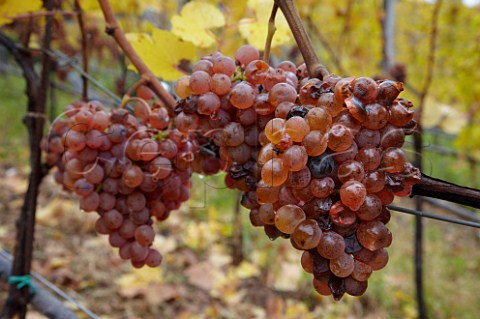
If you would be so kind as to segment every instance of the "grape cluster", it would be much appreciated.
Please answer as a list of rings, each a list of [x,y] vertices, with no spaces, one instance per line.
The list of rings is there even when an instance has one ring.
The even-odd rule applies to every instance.
[[[76,193],[80,198],[80,208],[86,212],[97,212],[99,216],[94,227],[98,233],[108,235],[110,244],[119,248],[119,254],[122,259],[129,259],[134,267],[150,266],[155,267],[161,263],[162,256],[152,245],[155,235],[152,218],[163,221],[189,197],[190,180],[192,172],[190,163],[198,149],[195,144],[187,140],[177,129],[169,129],[170,119],[167,110],[153,101],[145,102],[154,96],[147,88],[141,87],[138,91],[144,98],[135,103],[132,114],[124,108],[117,108],[108,113],[102,104],[96,101],[71,103],[64,112],[65,117],[56,120],[43,144],[48,165],[57,167],[54,179],[67,190]]]
[[[225,181],[228,187],[243,190],[242,205],[250,210],[250,218],[253,226],[262,226],[270,239],[288,238],[294,248],[304,251],[301,260],[303,268],[314,275],[313,284],[318,293],[339,299],[346,293],[355,296],[361,296],[367,288],[367,281],[372,271],[382,269],[389,259],[386,249],[391,243],[392,236],[386,225],[391,217],[387,205],[397,196],[409,196],[412,187],[419,179],[419,171],[407,162],[402,147],[406,135],[412,133],[416,125],[409,101],[397,97],[403,88],[401,83],[392,81],[375,81],[369,78],[341,78],[332,74],[323,79],[309,78],[305,66],[296,67],[292,62],[283,61],[275,69],[259,58],[259,51],[247,45],[238,49],[234,60],[219,53],[206,56],[193,66],[193,73],[180,79],[175,86],[176,94],[181,98],[175,123],[178,130],[195,138],[203,148],[193,162],[193,171],[209,175],[225,169],[228,173]]]
[[[401,83],[392,81],[375,81],[367,77],[344,78],[329,74],[322,80],[309,77],[304,64],[298,67],[290,61],[282,61],[276,68],[261,60],[258,50],[246,44],[238,49],[233,59],[218,52],[204,57],[192,66],[192,74],[180,78],[175,85],[175,92],[179,98],[174,118],[153,100],[153,94],[143,86],[139,89],[133,113],[121,108],[107,112],[99,102],[74,103],[66,109],[66,118],[55,121],[44,145],[47,163],[58,168],[54,178],[65,188],[79,195],[81,208],[88,212],[96,211],[100,216],[96,224],[97,233],[108,234],[112,246],[119,247],[120,257],[131,260],[134,266],[157,266],[161,261],[161,254],[151,248],[154,237],[152,216],[161,221],[188,199],[192,172],[210,175],[222,171],[227,172],[225,179],[227,187],[243,191],[241,204],[249,210],[252,225],[262,227],[271,240],[281,237],[289,239],[293,247],[302,251],[301,264],[305,271],[314,275],[313,286],[320,295],[331,295],[338,300],[346,293],[360,297],[367,288],[367,281],[372,271],[382,269],[388,261],[387,247],[391,245],[392,235],[386,226],[391,217],[387,206],[395,196],[408,196],[421,173],[408,162],[401,148],[407,135],[412,133],[416,126],[410,101],[398,97],[403,88]]]

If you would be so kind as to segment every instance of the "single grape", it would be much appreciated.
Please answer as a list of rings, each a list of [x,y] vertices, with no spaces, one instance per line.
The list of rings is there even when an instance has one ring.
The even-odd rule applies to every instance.
[[[114,209],[104,213],[103,218],[105,225],[110,229],[117,229],[121,226],[123,221],[123,217],[121,213]]]
[[[351,275],[353,279],[357,280],[358,281],[367,281],[371,274],[373,270],[372,269],[369,265],[363,262],[356,259],[354,261],[354,269]]]
[[[207,72],[199,70],[192,73],[189,80],[189,85],[190,89],[193,94],[198,94],[198,95],[206,93],[210,90],[211,81],[211,77],[210,76]]]
[[[329,214],[330,218],[334,224],[342,227],[347,226],[353,225],[356,221],[356,214],[349,209],[343,205],[341,201],[337,201],[330,209],[330,213]]]
[[[301,249],[306,250],[315,248],[318,244],[322,235],[322,232],[318,224],[315,220],[311,219],[306,219],[297,226],[292,235],[293,239],[299,247]]]
[[[267,203],[262,205],[258,208],[259,219],[265,224],[269,224],[271,225],[275,224],[275,212],[272,204]]]
[[[146,203],[146,197],[141,192],[135,191],[134,191],[126,197],[126,204],[128,208],[132,211],[139,211],[145,207]]]
[[[141,168],[135,165],[133,165],[125,169],[122,175],[122,180],[125,184],[127,186],[131,188],[133,188],[139,186],[143,181],[144,176],[142,171]]]
[[[332,155],[326,152],[321,155],[314,157],[309,157],[307,165],[310,170],[313,177],[318,178],[322,178],[326,176],[332,177],[336,175],[337,169],[337,165],[334,160]]]
[[[276,144],[280,143],[284,134],[284,132],[285,120],[284,120],[280,118],[274,118],[267,123],[265,127],[265,132],[266,136],[269,140],[271,143]]]
[[[382,81],[379,85],[378,97],[377,99],[378,103],[383,104],[381,105],[387,106],[391,105],[400,93],[400,92],[404,90],[403,85],[401,82],[397,82],[389,80],[384,80],[386,81]]]
[[[144,246],[148,246],[153,242],[155,235],[155,233],[153,229],[150,225],[142,225],[138,227],[137,227],[134,235],[135,239],[140,245]]]
[[[345,287],[346,293],[352,296],[360,296],[364,294],[368,287],[368,282],[366,281],[358,281],[353,278],[353,276],[345,278]]]
[[[344,183],[350,180],[362,181],[364,179],[365,175],[365,171],[362,163],[361,163],[357,161],[350,160],[343,162],[338,168],[338,177],[341,182]]]
[[[88,195],[80,198],[80,208],[86,212],[91,212],[96,211],[99,206],[100,202],[100,198],[97,192],[93,192]]]
[[[305,167],[307,163],[308,159],[308,155],[305,147],[298,145],[293,145],[286,150],[283,154],[282,158],[283,162],[285,168],[291,171],[295,172],[299,171]]]
[[[367,194],[364,202],[356,212],[357,217],[362,220],[365,221],[369,221],[373,220],[379,216],[382,211],[382,203],[379,197],[373,194]]]
[[[384,149],[391,147],[401,148],[403,146],[405,139],[405,133],[403,129],[398,128],[394,125],[388,124],[382,131],[380,146]]]
[[[305,135],[309,133],[310,132],[310,128],[307,122],[303,118],[298,116],[296,116],[289,118],[285,123],[285,133],[289,135],[295,143],[296,142],[302,142]]]
[[[192,68],[192,72],[203,71],[211,75],[213,74],[213,65],[212,61],[204,59],[202,59],[194,64]]]
[[[307,188],[308,188],[308,192],[310,192],[309,186],[311,179],[311,173],[307,166],[302,168],[302,169],[296,172],[290,172],[286,182],[285,181],[285,185],[294,189],[297,189],[298,191],[307,192]]]
[[[262,179],[267,185],[272,186],[279,186],[283,184],[287,180],[288,176],[288,169],[284,165],[282,160],[278,158],[275,158],[270,160],[262,167],[261,174]]]
[[[325,135],[321,132],[319,131],[311,131],[304,137],[303,141],[303,145],[305,148],[307,152],[308,156],[318,156],[322,155],[325,151],[327,147],[327,139]]]
[[[384,171],[391,173],[398,173],[402,171],[406,163],[405,153],[399,148],[388,148],[383,152],[382,157],[381,165]]]
[[[381,160],[381,153],[380,149],[371,147],[365,147],[361,149],[360,149],[357,154],[355,158],[355,159],[363,164],[365,170],[368,171],[372,171],[378,168],[380,164]]]
[[[381,137],[381,133],[377,130],[371,130],[366,128],[362,128],[357,134],[355,137],[355,142],[356,140],[357,145],[360,149],[368,146],[371,147],[377,147],[380,145]]]
[[[353,139],[353,135],[350,129],[341,124],[334,124],[330,130],[329,129],[327,140],[327,144],[330,149],[335,152],[341,152],[346,150],[352,145]]]
[[[365,121],[361,124],[366,128],[374,130],[378,130],[384,127],[388,122],[389,114],[385,107],[377,103],[369,104],[365,106],[366,117]]]
[[[307,121],[309,125],[311,130],[318,130],[322,132],[325,132],[331,127],[332,123],[332,117],[330,113],[325,109],[321,107],[314,107],[309,110],[305,118]]]
[[[257,199],[258,203],[262,204],[269,203],[274,203],[279,200],[280,187],[273,187],[268,185],[262,180],[258,182],[256,190]]]
[[[275,225],[278,229],[284,233],[289,234],[294,233],[295,229],[301,222],[305,220],[305,214],[303,210],[299,207],[295,205],[285,205],[281,207],[276,211],[275,221]]]
[[[394,194],[390,191],[389,191],[384,188],[381,189],[381,190],[375,193],[375,194],[381,201],[383,205],[388,205],[392,203],[394,199]]]
[[[182,76],[182,77],[178,79],[174,86],[175,93],[180,99],[184,99],[188,97],[188,96],[192,94],[192,92],[190,89],[190,76]]]
[[[316,179],[312,179],[310,185],[310,189],[313,195],[318,198],[326,198],[331,195],[335,187],[335,183],[333,179],[330,177],[323,177],[325,178]]]
[[[249,63],[255,60],[259,60],[260,56],[259,52],[254,46],[250,45],[243,45],[239,48],[238,48],[235,54],[235,59],[241,63],[239,64],[243,67],[247,66]]]
[[[343,204],[348,207],[353,211],[357,211],[363,203],[365,199],[366,195],[366,189],[363,184],[359,182],[354,180],[350,180],[343,184],[340,190],[340,197]]]
[[[270,91],[268,97],[268,101],[272,106],[277,107],[280,103],[285,102],[290,102],[294,103],[297,97],[297,93],[295,89],[293,87],[286,83],[279,83],[275,85],[274,85]]]
[[[373,171],[371,172],[367,172],[362,182],[365,186],[366,189],[368,193],[375,193],[380,191],[384,188],[385,184],[385,175],[383,172],[379,171]]]
[[[352,255],[344,253],[343,253],[338,257],[330,260],[330,262],[329,266],[332,273],[336,276],[342,278],[348,277],[353,272],[354,268],[354,259]]]
[[[221,103],[220,98],[215,93],[211,92],[207,92],[199,96],[198,99],[197,111],[199,114],[210,115],[214,114],[220,109]]]
[[[217,57],[213,59],[213,68],[212,68],[214,73],[222,73],[228,76],[229,77],[233,76],[233,75],[235,71],[235,64],[234,60],[229,57],[221,55],[221,56]]]
[[[313,267],[314,267],[313,263],[313,259],[309,251],[305,251],[302,253],[301,260],[301,264],[303,269],[308,273],[313,273]]]
[[[357,234],[357,238],[361,245],[367,249],[373,251],[385,247],[389,239],[388,230],[386,226],[381,222],[377,220],[372,220],[374,221],[363,222],[358,225]]]
[[[112,247],[116,247],[118,248],[124,246],[127,242],[127,240],[120,235],[118,231],[115,231],[109,234],[109,242]]]
[[[314,288],[317,293],[323,296],[330,296],[332,293],[328,283],[320,281],[315,278],[313,278],[313,280],[312,284]]]
[[[162,256],[158,251],[153,249],[149,249],[148,254],[145,260],[145,264],[150,267],[158,267],[161,263],[163,258]]]
[[[212,76],[211,81],[211,91],[216,94],[216,95],[221,96],[225,95],[230,92],[231,88],[231,82],[230,77],[222,73],[217,73]]]
[[[377,99],[378,90],[377,83],[373,79],[365,77],[359,77],[352,81],[352,87],[353,85],[352,92],[353,96],[357,99],[364,105],[372,103]]]
[[[183,112],[180,112],[175,118],[175,125],[177,129],[181,132],[186,134],[195,131],[198,127],[199,123],[199,119],[198,115],[194,114],[187,114]]]
[[[267,63],[261,60],[254,60],[249,63],[248,64],[245,69],[245,77],[247,81],[254,85],[262,84],[265,80],[270,67]]]
[[[353,116],[349,111],[350,110],[345,110],[343,111],[333,118],[333,123],[340,124],[344,125],[346,127],[351,131],[353,135],[355,135],[361,130],[362,124],[356,119]]]
[[[341,257],[344,253],[345,247],[345,241],[343,237],[335,232],[331,231],[323,231],[321,238],[317,247],[318,253],[323,257],[329,259],[333,259]]]
[[[379,249],[375,255],[374,259],[369,262],[368,263],[369,266],[375,271],[379,270],[385,267],[388,262],[389,258],[388,251],[384,248],[380,249]]]
[[[85,179],[78,179],[74,184],[74,190],[76,194],[82,197],[88,196],[90,194],[94,191],[94,187],[92,183],[89,182]]]
[[[145,246],[140,245],[138,242],[134,241],[135,242],[132,242],[130,246],[131,260],[134,261],[141,262],[139,261],[144,261],[147,257],[149,252],[149,248]]]

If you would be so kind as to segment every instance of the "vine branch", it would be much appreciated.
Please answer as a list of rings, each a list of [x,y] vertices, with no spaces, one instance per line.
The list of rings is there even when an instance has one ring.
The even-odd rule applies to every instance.
[[[77,18],[80,31],[81,35],[81,42],[82,58],[83,70],[85,74],[89,73],[88,55],[87,44],[88,46],[88,41],[85,27],[84,14],[79,0],[74,0],[74,7],[77,14]],[[88,78],[82,74],[82,97],[83,101],[88,101]]]
[[[411,196],[422,196],[440,199],[459,204],[465,205],[479,209],[480,209],[480,190],[461,186],[438,179],[422,174],[420,183],[413,186]]]
[[[1,36],[2,42],[13,55],[23,70],[27,84],[28,110],[23,121],[28,130],[30,149],[30,165],[31,169],[27,191],[25,195],[20,217],[17,221],[17,233],[14,257],[11,276],[30,276],[35,227],[35,219],[38,194],[40,183],[46,173],[41,164],[41,151],[40,147],[45,121],[45,109],[47,100],[52,60],[48,54],[42,53],[42,66],[40,82],[34,80],[36,76],[30,58],[21,55],[13,42],[4,36]],[[1,319],[9,319],[15,317],[22,319],[26,318],[27,306],[31,298],[29,285],[19,288],[14,282],[10,286],[8,297],[1,314]],[[49,15],[46,19],[45,32],[42,45],[46,50],[50,49],[53,32],[53,16]],[[54,0],[47,0],[45,4],[47,11],[53,10]]]
[[[100,6],[105,18],[106,24],[106,33],[113,37],[122,50],[130,60],[137,70],[142,78],[146,80],[149,86],[167,107],[172,114],[176,105],[175,98],[166,91],[160,82],[136,52],[126,37],[119,25],[108,0],[99,0]]]
[[[315,77],[321,79],[329,75],[329,73],[325,66],[321,64],[318,57],[315,52],[311,41],[307,33],[297,10],[294,4],[293,0],[274,0],[276,5],[281,9],[287,21],[295,39],[298,47],[304,59],[310,77]]]

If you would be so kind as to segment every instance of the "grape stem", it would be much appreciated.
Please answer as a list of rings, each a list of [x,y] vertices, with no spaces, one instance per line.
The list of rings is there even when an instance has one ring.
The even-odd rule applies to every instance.
[[[480,190],[456,185],[439,179],[433,178],[422,173],[421,180],[419,183],[413,186],[411,197],[416,195],[440,199],[480,209]]]
[[[132,96],[134,93],[140,86],[148,84],[145,78],[142,77],[130,87],[125,95],[128,97]]]
[[[275,4],[281,9],[287,21],[292,32],[298,47],[304,59],[310,77],[322,79],[328,75],[329,73],[325,66],[321,64],[318,57],[315,52],[311,41],[307,33],[297,10],[294,4],[293,0],[274,0]]]
[[[153,73],[136,52],[126,37],[119,25],[108,0],[99,0],[100,7],[104,15],[107,26],[106,27],[106,33],[113,37],[122,50],[137,70],[142,78],[144,78],[148,85],[160,99],[167,108],[171,114],[173,114],[176,104],[174,97],[167,92]]]
[[[268,65],[270,57],[271,45],[273,38],[274,35],[276,31],[275,20],[276,14],[278,10],[278,5],[274,2],[268,24],[268,31],[263,55],[263,59]]]

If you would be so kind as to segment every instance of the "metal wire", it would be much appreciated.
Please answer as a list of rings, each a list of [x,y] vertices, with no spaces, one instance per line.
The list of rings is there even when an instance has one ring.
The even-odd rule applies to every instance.
[[[422,217],[427,218],[438,220],[440,221],[453,223],[461,225],[468,226],[476,228],[480,228],[480,223],[476,222],[463,220],[444,216],[441,216],[421,211],[410,209],[405,208],[392,205],[388,205],[388,209],[395,211],[405,213]]]
[[[78,64],[76,60],[67,56],[61,52],[56,50],[46,50],[42,49],[42,51],[46,53],[51,57],[56,59],[57,61],[65,63],[69,65],[76,71],[86,78],[99,89],[111,98],[118,104],[122,101],[119,97],[104,86],[98,81],[89,74],[84,71]]]
[[[73,304],[79,310],[86,314],[89,317],[93,319],[101,319],[99,317],[79,302],[73,298],[49,281],[40,275],[32,271],[31,273],[32,278],[39,282],[65,300]],[[8,261],[12,261],[12,257],[6,250],[0,250],[0,255]]]

